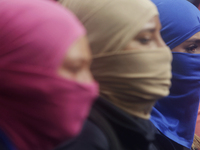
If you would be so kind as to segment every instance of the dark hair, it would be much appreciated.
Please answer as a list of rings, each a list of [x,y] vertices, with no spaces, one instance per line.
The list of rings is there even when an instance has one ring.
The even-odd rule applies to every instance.
[[[196,6],[197,7],[199,7],[200,3],[200,1],[198,0],[187,0]]]

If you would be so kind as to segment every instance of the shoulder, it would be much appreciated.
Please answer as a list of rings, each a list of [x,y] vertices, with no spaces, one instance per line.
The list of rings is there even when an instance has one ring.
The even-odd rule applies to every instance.
[[[87,120],[79,137],[79,139],[81,139],[93,145],[94,144],[99,147],[106,148],[107,150],[109,146],[108,141],[105,135],[101,129],[96,125],[92,122]],[[103,147],[102,146],[103,144]]]
[[[85,123],[81,132],[76,138],[56,149],[57,150],[109,150],[109,143],[106,137],[102,131],[100,130],[98,126],[97,126],[93,123],[92,122],[87,120]]]

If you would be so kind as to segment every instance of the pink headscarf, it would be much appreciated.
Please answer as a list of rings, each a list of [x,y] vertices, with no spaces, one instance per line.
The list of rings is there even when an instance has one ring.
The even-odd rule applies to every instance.
[[[63,59],[67,49],[79,38],[85,35],[85,30],[76,18],[64,8],[54,2],[39,0],[0,0],[0,21],[0,129],[4,131],[14,144],[20,150],[43,150],[50,149],[62,142],[78,134],[84,121],[88,114],[91,105],[98,92],[96,83],[86,84],[81,84],[59,77],[56,72]]]

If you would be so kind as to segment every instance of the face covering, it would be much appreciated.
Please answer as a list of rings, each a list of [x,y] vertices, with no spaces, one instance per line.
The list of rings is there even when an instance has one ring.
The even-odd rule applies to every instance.
[[[173,54],[172,73],[173,74],[172,81],[172,85],[170,95],[166,98],[159,100],[155,106],[152,112],[152,116],[151,120],[158,129],[165,135],[170,139],[181,145],[191,149],[194,134],[194,130],[196,122],[197,111],[199,103],[199,86],[198,79],[199,70],[197,69],[199,65],[198,55],[187,54]],[[193,5],[189,2],[184,0],[152,0],[156,5],[158,9],[160,15],[160,19],[162,27],[161,32],[162,37],[168,46],[172,49],[191,37],[195,34],[200,31],[200,26],[199,22],[200,14],[199,10]],[[174,63],[178,61],[182,62],[179,65],[179,66]],[[179,68],[183,68],[181,72],[178,70]],[[183,79],[187,74],[187,80]],[[179,75],[175,75],[177,71],[178,71]],[[180,59],[178,56],[176,55],[180,55]]]
[[[157,99],[167,95],[169,91],[170,81],[171,76],[170,71],[171,54],[168,48],[140,50],[135,50],[125,51],[123,50],[127,43],[131,41],[141,30],[144,24],[158,14],[156,8],[150,1],[142,0],[139,1],[135,0],[96,0],[98,1],[90,0],[60,0],[61,3],[68,8],[79,18],[86,28],[93,56],[93,62],[91,68],[93,75],[100,85],[100,95],[108,100],[120,108],[132,115],[147,119],[149,118],[149,114],[153,104],[154,104]]]
[[[177,139],[182,145],[181,141],[185,141],[188,140],[188,142],[192,143],[194,134],[195,127],[193,123],[195,124],[197,115],[200,91],[200,54],[192,54],[173,52],[172,73],[173,73],[172,82],[172,86],[170,90],[170,94],[169,96],[158,101],[153,109],[151,121],[155,124],[160,131],[167,131],[163,133],[173,138],[179,138]],[[192,145],[187,145],[188,147]]]
[[[0,4],[2,8],[0,12],[1,21],[0,26],[0,74],[0,128],[8,137],[16,148],[20,150],[37,149],[48,150],[53,148],[62,142],[77,135],[81,129],[83,123],[87,116],[95,97],[97,96],[98,90],[96,83],[85,84],[81,84],[71,80],[60,77],[56,72],[60,66],[69,47],[81,37],[85,35],[85,30],[76,18],[69,12],[54,2],[35,0],[1,0]]]
[[[141,50],[123,51],[119,53],[115,54],[107,54],[95,57],[91,68],[96,80],[100,82],[100,91],[101,95],[109,100],[117,106],[132,115],[137,116],[141,118],[148,119],[150,116],[150,112],[156,100],[160,98],[169,94],[169,90],[171,74],[170,72],[171,68],[170,64],[171,58],[171,54],[169,48],[165,47],[152,50]]]
[[[0,124],[2,129],[7,133],[18,149],[33,147],[40,149],[51,149],[60,143],[73,137],[78,134],[87,116],[93,101],[98,93],[96,84],[91,84],[87,85],[83,84],[79,84],[75,82],[61,78],[51,72],[45,73],[41,73],[40,71],[29,69],[28,66],[13,66],[11,67],[6,67],[6,69],[1,69],[1,83],[0,89],[1,93],[1,113],[6,115],[1,115]]]

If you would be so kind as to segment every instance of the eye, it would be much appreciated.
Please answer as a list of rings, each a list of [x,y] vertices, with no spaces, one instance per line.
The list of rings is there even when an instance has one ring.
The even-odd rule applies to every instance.
[[[149,43],[151,40],[151,38],[142,38],[138,40],[140,41],[140,43],[145,45]]]
[[[72,73],[76,73],[80,71],[81,69],[81,67],[77,66],[79,67],[70,67],[69,69]]]
[[[198,47],[197,45],[192,45],[187,47],[186,46],[186,51],[189,53],[195,53]]]
[[[73,74],[75,74],[82,70],[82,69],[84,65],[85,64],[81,62],[83,61],[75,60],[70,60],[70,59],[66,61],[63,63],[63,69]]]
[[[68,68],[67,68],[70,72],[75,74],[82,70],[83,66],[83,65],[78,64],[76,65],[77,64],[68,66]]]

